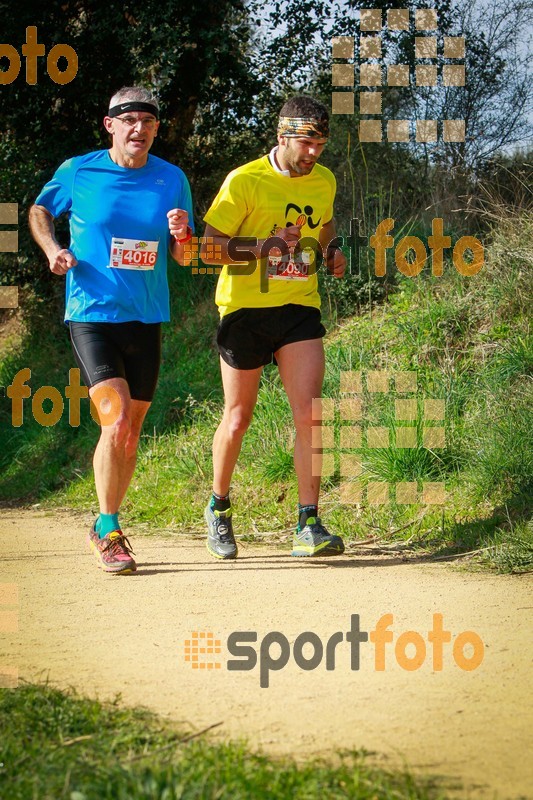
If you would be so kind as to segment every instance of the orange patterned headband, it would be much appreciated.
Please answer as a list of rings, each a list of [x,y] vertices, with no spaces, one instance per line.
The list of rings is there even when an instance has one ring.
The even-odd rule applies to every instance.
[[[328,138],[329,134],[329,121],[325,119],[297,117],[280,117],[277,130],[278,135],[289,137],[301,137]]]

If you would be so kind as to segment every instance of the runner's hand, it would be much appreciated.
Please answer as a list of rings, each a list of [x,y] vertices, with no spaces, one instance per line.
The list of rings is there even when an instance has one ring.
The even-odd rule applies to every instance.
[[[344,275],[347,261],[342,251],[338,249],[334,249],[331,253],[328,253],[327,262],[327,269],[335,278],[342,278]]]
[[[59,249],[53,258],[49,258],[49,264],[51,272],[58,275],[64,275],[73,267],[77,265],[77,260],[71,251],[67,249]]]
[[[291,251],[295,249],[297,244],[301,237],[301,227],[296,225],[295,225],[282,228],[276,231],[275,236],[282,239],[287,243],[288,247]]]
[[[176,208],[169,211],[167,215],[170,233],[177,239],[184,239],[187,237],[188,225],[188,215],[187,211]]]

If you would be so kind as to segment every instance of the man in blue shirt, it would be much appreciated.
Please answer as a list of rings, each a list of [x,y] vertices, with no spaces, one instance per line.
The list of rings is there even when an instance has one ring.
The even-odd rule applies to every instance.
[[[159,129],[159,104],[151,92],[141,87],[124,87],[112,97],[103,123],[112,140],[111,148],[66,160],[44,187],[30,210],[30,230],[47,257],[52,273],[66,276],[66,300],[65,321],[69,326],[74,355],[100,417],[101,431],[93,462],[100,514],[89,534],[89,543],[104,572],[127,573],[137,569],[128,541],[122,532],[117,515],[133,475],[140,432],[156,388],[161,352],[161,323],[169,320],[169,292],[167,278],[167,252],[182,266],[187,263],[183,245],[191,238],[192,201],[188,181],[181,169],[148,153]],[[69,214],[71,240],[69,248],[62,247],[55,237],[54,219],[64,212]]]

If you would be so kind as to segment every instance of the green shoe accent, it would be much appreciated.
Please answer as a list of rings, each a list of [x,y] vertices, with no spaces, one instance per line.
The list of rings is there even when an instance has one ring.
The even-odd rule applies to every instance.
[[[208,527],[207,550],[213,556],[220,559],[232,559],[236,558],[238,550],[233,533],[231,516],[232,512],[231,508],[224,512],[213,510],[209,503],[205,510],[204,515]]]
[[[308,524],[315,524],[318,513],[318,507],[314,504],[309,504],[303,505],[299,503],[298,506],[298,520],[297,531],[301,531]]]
[[[292,556],[303,557],[341,555],[344,551],[344,543],[340,536],[330,534],[328,530],[322,525],[319,517],[314,518],[308,518],[306,526],[302,530],[295,533],[293,539],[293,545]]]

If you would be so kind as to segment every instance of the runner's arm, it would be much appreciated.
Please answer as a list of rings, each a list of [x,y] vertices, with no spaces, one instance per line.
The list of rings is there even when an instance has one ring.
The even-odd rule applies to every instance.
[[[261,252],[265,244],[270,239],[258,239],[254,237],[242,237],[243,241],[239,243],[240,236],[230,237],[219,230],[206,223],[203,239],[209,239],[208,243],[204,241],[201,245],[200,256],[204,263],[210,265],[220,265],[236,263],[252,260],[258,260],[261,256]],[[283,239],[290,249],[295,247],[301,235],[300,227],[290,226],[276,232],[275,237]],[[237,248],[242,257],[235,258]],[[244,242],[251,239],[250,244]]]
[[[188,266],[194,257],[194,252],[189,243],[193,232],[188,224],[188,212],[179,208],[175,208],[167,212],[167,216],[169,228],[172,238],[169,245],[169,248],[172,258],[182,266]],[[180,238],[184,240],[181,244],[179,242]],[[185,252],[185,246],[187,246],[187,256]]]
[[[34,204],[30,209],[29,214],[29,225],[32,236],[48,258],[50,269],[54,274],[61,275],[66,274],[70,268],[76,266],[77,260],[71,251],[65,248],[62,248],[55,237],[55,231],[54,218],[50,212],[42,206]]]
[[[319,240],[322,250],[328,271],[335,277],[342,278],[344,275],[346,267],[346,259],[340,248],[332,246],[328,247],[330,243],[337,237],[335,221],[333,217],[329,222],[323,225],[320,231]]]

